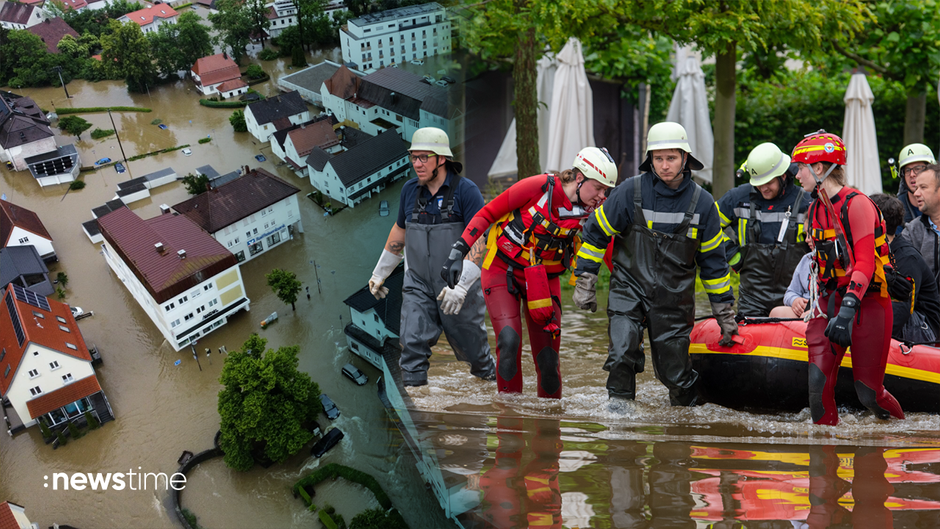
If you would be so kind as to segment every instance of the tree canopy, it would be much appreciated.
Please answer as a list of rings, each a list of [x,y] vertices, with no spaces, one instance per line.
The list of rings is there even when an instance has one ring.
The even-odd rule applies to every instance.
[[[216,5],[217,11],[208,15],[209,20],[218,33],[217,38],[220,44],[227,48],[232,59],[238,64],[245,53],[246,49],[249,43],[252,30],[252,24],[248,5],[240,0],[217,0]]]
[[[203,25],[198,15],[190,10],[180,15],[177,23],[161,25],[157,32],[148,35],[153,49],[153,55],[161,74],[166,75],[175,74],[179,71],[189,72],[197,59],[213,54],[212,40],[207,27]]]
[[[196,174],[190,173],[182,178],[183,185],[190,195],[198,195],[207,191],[209,180],[208,176],[204,174]]]
[[[88,121],[77,115],[67,115],[60,118],[58,125],[60,129],[69,134],[74,135],[80,139],[80,134],[92,126]]]
[[[116,77],[125,79],[130,92],[144,92],[155,83],[156,71],[151,56],[151,45],[140,26],[134,22],[121,23],[113,19],[109,23],[110,34],[101,35],[102,54],[102,65],[107,73]]]
[[[276,463],[283,461],[300,450],[314,436],[309,429],[322,409],[319,399],[320,391],[318,385],[305,373],[298,370],[299,345],[265,350],[267,341],[253,333],[239,351],[230,353],[225,360],[220,380],[224,388],[219,392],[218,409],[221,420],[220,446],[223,451],[226,465],[236,470],[245,471],[252,467],[256,458],[266,458]]]
[[[280,300],[291,305],[293,310],[295,310],[295,304],[302,287],[302,283],[297,278],[295,273],[279,269],[273,269],[270,273],[265,276],[268,285],[274,292]]]

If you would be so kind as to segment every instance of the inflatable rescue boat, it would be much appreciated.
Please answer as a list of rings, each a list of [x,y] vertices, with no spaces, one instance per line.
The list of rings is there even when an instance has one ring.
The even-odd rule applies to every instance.
[[[781,411],[798,411],[808,406],[808,355],[805,336],[805,323],[801,321],[762,322],[758,319],[739,324],[740,341],[729,347],[718,345],[722,333],[715,319],[707,319],[696,324],[691,334],[690,353],[694,367],[700,375],[702,390],[708,401],[730,408]],[[925,412],[940,413],[940,348],[920,345],[908,347],[893,339],[888,356],[884,385],[897,399],[905,412]],[[841,364],[836,391],[836,404],[861,408],[853,384],[851,351],[850,347]]]

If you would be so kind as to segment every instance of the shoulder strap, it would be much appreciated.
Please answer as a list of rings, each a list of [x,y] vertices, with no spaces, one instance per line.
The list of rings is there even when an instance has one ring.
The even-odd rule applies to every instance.
[[[445,219],[450,220],[454,215],[454,195],[460,183],[461,176],[455,173],[452,176],[450,184],[444,196],[442,203],[444,207],[441,211],[442,223]]]
[[[691,184],[695,186],[695,189],[691,200],[682,222],[674,232],[678,234],[683,234],[687,232],[698,203],[702,190],[701,186],[694,182]]]
[[[634,186],[634,194],[635,214],[638,218],[634,218],[634,224],[639,224],[645,226],[647,224],[643,213],[642,200],[642,175],[638,175],[631,178]]]

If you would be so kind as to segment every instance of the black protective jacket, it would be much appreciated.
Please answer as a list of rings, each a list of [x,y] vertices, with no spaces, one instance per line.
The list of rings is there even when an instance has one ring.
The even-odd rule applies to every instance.
[[[920,253],[915,249],[907,239],[897,236],[890,244],[890,248],[894,256],[898,272],[914,280],[915,288],[915,295],[914,310],[922,314],[933,331],[935,335],[940,336],[940,292],[932,272]],[[902,330],[910,315],[910,307],[906,302],[898,301],[892,302],[894,320],[893,324],[892,335],[895,339],[901,339]]]

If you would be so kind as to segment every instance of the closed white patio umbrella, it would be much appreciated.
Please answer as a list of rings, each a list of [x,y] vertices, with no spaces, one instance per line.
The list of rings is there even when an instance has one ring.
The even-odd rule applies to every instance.
[[[845,167],[847,184],[869,195],[882,192],[881,168],[878,153],[875,122],[872,108],[874,97],[864,73],[857,73],[852,75],[844,97],[846,106],[842,138],[845,143],[847,154],[847,163]]]
[[[544,172],[559,172],[572,167],[572,162],[579,151],[584,147],[595,146],[593,131],[593,96],[585,70],[581,42],[577,39],[571,37],[556,58],[558,64],[554,79],[549,116],[548,139],[546,157],[542,167]],[[545,132],[540,129],[540,136]]]
[[[667,115],[666,121],[679,123],[686,129],[691,150],[694,157],[704,164],[703,170],[695,171],[694,175],[708,182],[712,181],[714,153],[714,138],[710,118],[703,71],[696,56],[687,48],[679,48],[677,52],[677,59],[674,75],[677,82]]]

